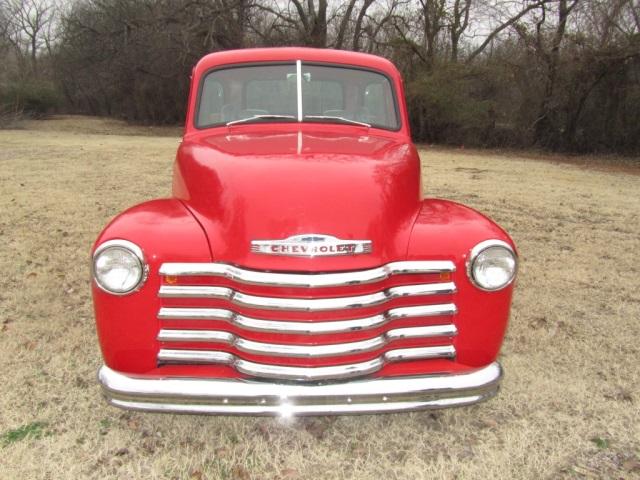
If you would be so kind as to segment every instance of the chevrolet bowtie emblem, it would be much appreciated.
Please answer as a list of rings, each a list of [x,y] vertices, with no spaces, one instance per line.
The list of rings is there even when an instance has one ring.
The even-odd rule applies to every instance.
[[[323,256],[330,256],[353,255],[370,253],[372,248],[372,242],[369,240],[342,240],[333,236],[318,234],[302,234],[293,236],[279,240],[253,240],[251,243],[251,252],[260,254],[290,256],[310,257]]]

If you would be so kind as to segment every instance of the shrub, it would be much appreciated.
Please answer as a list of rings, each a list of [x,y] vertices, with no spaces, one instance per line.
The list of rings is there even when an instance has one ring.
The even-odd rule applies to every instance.
[[[492,97],[481,92],[477,88],[479,72],[474,72],[460,66],[451,64],[437,67],[430,72],[425,73],[410,81],[407,86],[407,99],[414,140],[439,143],[479,145],[491,144],[496,121],[495,110]]]
[[[13,105],[4,105],[0,102],[0,129],[14,128],[18,122],[22,119],[22,113],[20,110],[16,110]]]
[[[0,111],[22,112],[32,116],[39,117],[50,113],[61,104],[61,97],[57,90],[49,84],[44,82],[13,82],[0,87]]]

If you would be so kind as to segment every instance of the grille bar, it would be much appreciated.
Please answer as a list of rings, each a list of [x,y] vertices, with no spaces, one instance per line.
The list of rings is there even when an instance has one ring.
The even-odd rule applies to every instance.
[[[413,338],[452,337],[458,333],[454,324],[438,325],[392,329],[382,335],[360,341],[332,344],[317,345],[283,344],[268,343],[249,340],[224,331],[210,330],[185,330],[161,329],[158,335],[157,340],[167,342],[210,342],[223,343],[234,346],[239,350],[249,353],[263,355],[293,357],[314,358],[354,354],[372,351],[380,348],[395,340]]]
[[[263,272],[245,269],[222,263],[163,263],[160,268],[160,274],[167,276],[216,276],[226,278],[240,283],[279,287],[297,287],[306,288],[348,286],[365,284],[381,281],[389,278],[394,275],[443,273],[455,271],[455,264],[450,261],[401,261],[387,264],[373,269],[349,272],[313,274],[308,273],[302,274]]]
[[[388,289],[370,294],[346,297],[320,298],[287,298],[258,296],[246,294],[226,287],[204,286],[180,286],[162,285],[158,295],[163,298],[202,298],[225,299],[235,304],[247,307],[265,309],[299,311],[313,312],[359,308],[373,306],[385,303],[393,299],[405,297],[454,293],[456,289],[454,282],[444,282],[392,287]]]
[[[162,307],[159,312],[158,319],[203,320],[218,320],[227,321],[241,328],[254,331],[273,332],[287,334],[312,334],[343,333],[376,328],[397,319],[451,315],[457,312],[455,304],[451,303],[437,304],[397,308],[389,310],[383,314],[363,318],[335,321],[322,321],[304,322],[267,320],[247,317],[226,309],[206,308],[188,308]]]
[[[402,360],[411,359],[455,358],[455,349],[452,345],[442,346],[411,348],[396,350],[391,350],[376,358],[368,361],[343,365],[316,367],[298,367],[264,364],[245,360],[227,352],[203,350],[181,350],[161,349],[158,356],[161,363],[168,363],[223,364],[232,366],[239,371],[245,374],[262,378],[272,378],[303,381],[308,381],[350,378],[370,374],[380,370],[385,364]]]

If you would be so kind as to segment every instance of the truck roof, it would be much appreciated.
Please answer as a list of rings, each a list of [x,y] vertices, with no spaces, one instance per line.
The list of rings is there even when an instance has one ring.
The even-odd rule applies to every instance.
[[[393,63],[382,57],[364,53],[340,50],[302,47],[276,47],[272,48],[253,48],[237,50],[229,50],[212,53],[205,56],[198,62],[193,73],[198,76],[210,69],[222,65],[243,63],[262,62],[293,61],[300,60],[308,62],[317,62],[350,65],[374,69],[387,74],[395,80],[399,79],[400,75]]]

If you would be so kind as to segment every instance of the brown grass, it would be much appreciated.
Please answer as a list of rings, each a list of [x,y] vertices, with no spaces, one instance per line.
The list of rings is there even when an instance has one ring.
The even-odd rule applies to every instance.
[[[165,478],[169,479],[446,478],[468,479],[593,478],[640,478],[640,370],[639,366],[640,311],[640,177],[514,157],[470,154],[443,150],[424,152],[424,179],[428,195],[455,199],[486,212],[512,233],[520,249],[522,265],[509,332],[501,355],[507,374],[499,397],[475,407],[424,413],[296,420],[290,423],[271,419],[182,416],[122,412],[103,403],[94,375],[101,361],[93,324],[89,292],[88,249],[104,223],[122,209],[140,201],[169,194],[171,168],[178,138],[141,136],[148,132],[111,121],[68,118],[28,124],[23,130],[0,132],[0,325],[0,478]]]

